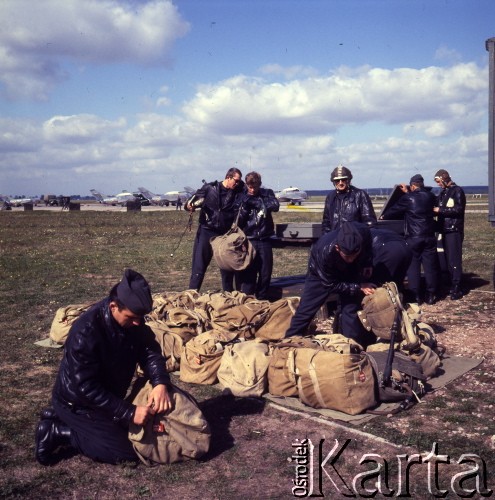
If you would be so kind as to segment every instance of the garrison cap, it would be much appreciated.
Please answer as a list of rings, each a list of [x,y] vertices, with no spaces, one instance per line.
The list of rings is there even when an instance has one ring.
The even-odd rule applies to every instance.
[[[421,174],[416,174],[410,178],[410,184],[417,183],[423,183],[424,181],[424,179]]]
[[[340,229],[338,233],[336,242],[338,245],[340,250],[346,255],[350,255],[355,253],[360,250],[363,242],[363,238],[358,230],[355,225],[350,222],[344,222]]]
[[[153,302],[149,285],[145,278],[139,273],[131,269],[126,269],[122,279],[114,288],[116,296],[123,305],[138,316],[143,316],[151,311]]]

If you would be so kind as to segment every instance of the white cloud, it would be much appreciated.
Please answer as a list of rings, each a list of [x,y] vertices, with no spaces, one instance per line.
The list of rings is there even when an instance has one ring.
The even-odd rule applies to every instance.
[[[259,72],[264,75],[273,75],[277,76],[279,75],[283,76],[287,80],[289,80],[300,77],[313,77],[317,75],[318,71],[314,68],[298,65],[286,67],[278,64],[267,64],[259,68]]]
[[[256,168],[262,175],[265,185],[277,188],[295,184],[308,189],[330,189],[329,172],[342,161],[353,171],[355,184],[361,187],[384,187],[408,180],[413,173],[420,172],[427,178],[439,168],[446,168],[460,184],[482,184],[486,182],[486,70],[473,64],[461,64],[448,68],[432,67],[421,69],[340,68],[329,76],[279,83],[242,75],[213,84],[201,86],[194,97],[185,104],[183,114],[151,113],[111,120],[88,114],[56,116],[42,122],[11,119],[0,120],[0,185],[19,186],[19,193],[29,178],[44,172],[37,181],[40,190],[87,194],[93,186],[109,193],[144,185],[157,193],[186,185],[199,186],[202,178],[211,180],[222,177],[229,166],[238,166],[245,173]],[[169,90],[164,86],[160,91],[164,98]]]
[[[0,1],[0,16],[4,28],[0,33],[0,79],[9,98],[29,98],[44,101],[54,86],[68,76],[62,65],[66,60],[78,63],[128,63],[145,65],[170,64],[171,50],[176,39],[186,34],[190,26],[181,19],[176,7],[169,0],[161,0],[139,3],[134,9],[126,2],[115,0],[41,0],[34,2],[30,0]]]
[[[200,86],[195,97],[183,109],[189,119],[223,134],[238,134],[251,133],[255,130],[264,133],[313,133],[319,130],[334,131],[343,125],[374,121],[388,124],[413,123],[422,124],[433,121],[438,124],[421,125],[422,130],[433,136],[449,133],[455,129],[479,126],[478,121],[486,100],[486,70],[472,63],[456,65],[450,68],[431,67],[422,69],[401,68],[393,70],[377,68],[362,68],[358,71],[351,72],[345,67],[328,76],[296,80],[286,83],[268,83],[261,79],[240,75],[213,85]]]

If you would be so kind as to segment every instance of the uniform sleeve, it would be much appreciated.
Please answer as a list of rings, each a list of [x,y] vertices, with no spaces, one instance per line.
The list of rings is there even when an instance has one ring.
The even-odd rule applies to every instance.
[[[170,384],[170,377],[166,370],[166,361],[162,353],[159,343],[155,340],[155,336],[152,330],[148,326],[144,326],[143,331],[140,335],[140,339],[142,340],[142,350],[139,362],[139,364],[149,379],[153,387],[160,384]]]
[[[377,222],[376,215],[372,203],[371,199],[366,191],[361,191],[362,201],[360,205],[361,217],[361,222],[366,223],[372,224]]]
[[[327,195],[325,202],[322,223],[322,233],[324,234],[332,231],[333,222],[332,217],[333,219],[333,214],[332,216],[333,209],[332,207],[335,194],[334,192]]]

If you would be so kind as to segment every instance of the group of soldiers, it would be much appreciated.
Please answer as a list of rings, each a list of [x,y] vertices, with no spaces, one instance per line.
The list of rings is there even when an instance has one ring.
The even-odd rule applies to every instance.
[[[111,290],[108,297],[95,304],[75,321],[68,334],[60,367],[52,392],[52,405],[41,412],[35,435],[35,457],[41,465],[50,465],[68,454],[82,454],[99,462],[116,463],[138,459],[128,437],[129,424],[144,425],[157,414],[169,411],[172,406],[169,375],[165,371],[165,360],[151,329],[144,324],[144,316],[151,311],[153,302],[149,285],[145,277],[128,268],[122,278]],[[462,250],[465,195],[444,169],[436,173],[435,180],[442,189],[436,198],[418,173],[411,178],[409,185],[401,185],[402,196],[382,213],[381,219],[404,218],[404,235],[379,227],[369,194],[351,185],[352,175],[349,169],[341,165],[332,171],[331,180],[336,189],[326,197],[323,218],[323,234],[311,247],[304,290],[298,307],[285,336],[304,334],[315,314],[332,293],[340,300],[340,332],[365,347],[377,341],[373,334],[364,329],[357,315],[363,296],[373,294],[377,286],[392,280],[402,289],[407,274],[409,291],[420,302],[419,268],[424,265],[427,287],[426,302],[433,303],[436,299],[439,271],[435,234],[440,233],[451,280],[450,299],[461,299]],[[223,180],[204,184],[184,205],[189,212],[200,209],[199,224],[194,244],[190,288],[199,290],[213,254],[209,239],[228,232],[235,219],[256,249],[256,258],[246,270],[238,274],[222,271],[222,286],[225,291],[236,289],[266,300],[273,267],[272,238],[275,234],[272,213],[280,209],[273,190],[261,187],[261,176],[256,172],[249,172],[243,182],[240,170],[231,167]],[[153,387],[146,405],[134,406],[125,397],[137,364],[145,371]],[[56,454],[61,446],[66,455]]]
[[[388,281],[395,281],[411,302],[433,304],[438,300],[442,278],[441,265],[438,253],[438,236],[440,234],[450,288],[449,295],[451,300],[461,299],[463,293],[461,289],[462,267],[462,246],[464,234],[465,193],[452,180],[448,172],[442,169],[433,178],[441,189],[437,197],[420,174],[413,175],[408,184],[399,184],[402,195],[381,213],[380,220],[404,219],[403,234],[384,229],[378,221],[368,192],[353,186],[351,170],[340,164],[331,173],[330,179],[335,189],[328,194],[325,201],[322,223],[322,236],[311,248],[303,294],[286,336],[304,334],[313,317],[331,293],[337,294],[340,300],[342,333],[366,346],[375,340],[362,326],[357,315],[363,295],[372,294],[376,287]],[[261,176],[256,172],[247,173],[244,183],[239,169],[231,168],[227,172],[224,180],[204,184],[185,205],[186,210],[193,211],[200,208],[199,224],[194,244],[189,288],[199,290],[213,254],[209,240],[228,231],[236,219],[257,251],[252,265],[240,274],[221,270],[223,291],[231,291],[235,288],[261,299],[267,299],[273,264],[272,244],[275,233],[272,213],[279,211],[279,203],[272,189],[261,188]],[[421,268],[424,272],[426,291],[422,290]],[[403,286],[407,275],[407,290]]]

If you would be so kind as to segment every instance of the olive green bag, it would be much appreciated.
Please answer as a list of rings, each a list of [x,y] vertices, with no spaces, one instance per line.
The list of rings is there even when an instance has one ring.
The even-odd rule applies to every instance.
[[[295,361],[298,393],[301,401],[310,407],[332,409],[351,415],[359,414],[376,405],[375,392],[375,379],[371,365],[366,355],[357,344],[343,342],[333,345],[326,345],[325,350],[302,348],[295,351]]]
[[[128,436],[140,460],[147,466],[154,466],[160,464],[167,464],[200,458],[208,452],[210,444],[211,434],[209,425],[194,398],[185,391],[175,386],[169,386],[169,392],[172,403],[172,409],[165,413],[157,414],[142,427],[131,422]],[[150,383],[146,382],[133,398],[132,403],[138,406],[144,406],[148,404],[148,398],[152,388]],[[142,385],[142,379],[137,379],[136,386]]]
[[[256,339],[227,345],[223,354],[217,376],[220,383],[228,393],[238,397],[259,397],[267,391],[267,374],[269,362],[269,349],[268,344],[260,339]]]
[[[236,332],[209,331],[198,335],[185,344],[181,352],[180,373],[180,379],[185,382],[200,384],[213,384],[217,382],[217,373],[220,366],[221,359],[226,345],[235,341],[238,336]]]
[[[94,303],[86,303],[84,304],[72,304],[58,309],[52,322],[49,334],[50,339],[60,345],[64,345],[69,332],[72,325],[79,316],[90,308]]]

